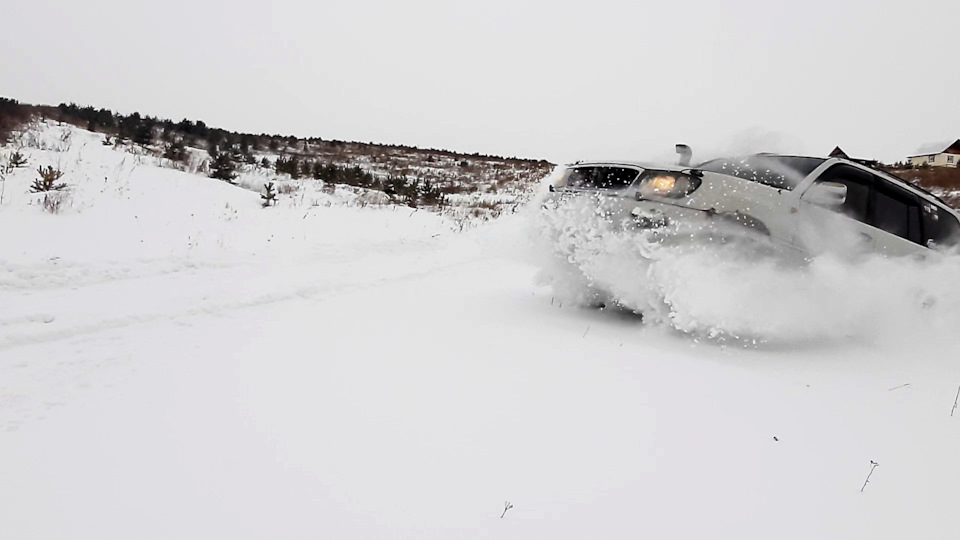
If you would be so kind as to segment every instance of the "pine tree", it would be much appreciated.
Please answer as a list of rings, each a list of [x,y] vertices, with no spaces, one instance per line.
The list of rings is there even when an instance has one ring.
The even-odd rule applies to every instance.
[[[27,159],[19,151],[15,151],[9,158],[9,165],[10,169],[17,168],[24,166],[27,162]]]
[[[271,182],[264,184],[265,193],[261,194],[261,198],[263,199],[262,206],[265,208],[272,205],[276,205],[276,197],[277,193],[274,188],[274,182]]]
[[[282,155],[277,158],[274,164],[276,173],[281,174],[289,172],[290,160]]]
[[[289,173],[292,179],[299,179],[301,175],[301,164],[300,160],[296,157],[292,157],[290,161],[289,168]]]
[[[210,176],[217,179],[223,180],[229,183],[233,184],[236,177],[237,177],[235,165],[229,153],[213,150],[211,154],[213,161],[211,167],[212,170]]]
[[[312,177],[315,169],[318,165],[317,163],[310,161],[304,160],[301,165],[300,176],[306,178]]]
[[[146,145],[151,143],[153,138],[152,127],[150,123],[142,122],[136,129],[132,139],[135,144]]]
[[[175,161],[182,161],[186,155],[186,151],[185,147],[181,141],[176,141],[166,148],[164,155],[165,158]]]
[[[34,181],[30,188],[31,192],[38,193],[62,190],[67,187],[65,183],[56,183],[64,174],[61,170],[55,169],[52,165],[45,168],[41,166],[37,171],[40,177]]]

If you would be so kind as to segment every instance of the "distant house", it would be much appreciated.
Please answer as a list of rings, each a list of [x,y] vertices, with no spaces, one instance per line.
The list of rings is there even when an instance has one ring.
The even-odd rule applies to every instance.
[[[951,144],[947,145],[943,144],[929,145],[921,149],[919,154],[907,157],[909,162],[912,166],[920,166],[922,165],[944,167],[956,167],[960,166],[960,138]]]
[[[852,158],[847,154],[838,146],[832,151],[831,151],[828,157],[835,158],[841,158],[874,168],[878,168],[882,165],[879,161],[859,158]]]
[[[849,157],[838,145],[834,150],[829,153],[828,157],[834,157],[846,159],[849,159]]]

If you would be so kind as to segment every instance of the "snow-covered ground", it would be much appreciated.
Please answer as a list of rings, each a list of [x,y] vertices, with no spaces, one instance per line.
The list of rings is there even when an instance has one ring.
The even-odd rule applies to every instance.
[[[30,164],[6,176],[0,221],[0,538],[475,538],[955,538],[960,527],[960,410],[951,415],[960,382],[957,262],[870,261],[854,266],[824,259],[801,271],[668,255],[640,261],[630,240],[606,234],[563,254],[629,305],[660,306],[645,324],[627,311],[578,309],[566,284],[545,285],[557,272],[535,240],[544,228],[531,209],[463,233],[444,217],[403,208],[350,206],[332,194],[328,204],[299,204],[291,193],[275,208],[262,209],[257,193],[171,169],[100,144],[99,136],[71,128],[46,127],[24,151]],[[70,189],[59,214],[47,213],[28,189],[38,165],[60,165]]]

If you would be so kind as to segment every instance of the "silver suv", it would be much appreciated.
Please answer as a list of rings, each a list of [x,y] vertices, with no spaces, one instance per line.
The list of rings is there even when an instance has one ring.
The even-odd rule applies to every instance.
[[[689,167],[689,149],[680,144],[681,165],[659,166],[636,162],[579,162],[568,167],[550,187],[552,201],[589,194],[595,195],[610,212],[610,216],[631,227],[650,230],[667,238],[687,240],[705,235],[715,239],[719,231],[740,231],[804,256],[828,252],[844,254],[872,252],[893,256],[924,254],[954,246],[960,241],[958,214],[937,197],[890,174],[845,159],[767,154],[713,160]]]

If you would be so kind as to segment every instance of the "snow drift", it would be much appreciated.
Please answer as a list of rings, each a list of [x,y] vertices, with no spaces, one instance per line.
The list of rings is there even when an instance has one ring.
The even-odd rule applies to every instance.
[[[0,539],[293,538],[954,538],[960,525],[956,505],[960,416],[951,416],[960,383],[951,261],[921,266],[873,260],[853,268],[828,259],[796,272],[705,255],[650,250],[634,238],[605,233],[602,222],[565,236],[563,267],[553,265],[555,244],[549,244],[547,274],[572,267],[591,280],[554,281],[555,288],[537,286],[529,216],[512,215],[465,233],[441,216],[406,209],[361,207],[333,192],[330,204],[300,206],[292,197],[264,210],[256,193],[181,171],[100,144],[96,135],[73,129],[70,147],[60,145],[64,128],[53,126],[40,133],[50,146],[24,148],[31,165],[61,164],[72,200],[58,215],[45,212],[28,191],[33,171],[23,168],[8,176],[0,212],[0,516]],[[587,300],[590,285],[661,318],[645,323],[616,311],[577,309],[567,298]],[[762,335],[777,347],[722,347],[698,338],[713,331],[736,336]],[[872,461],[880,464],[865,485]]]

